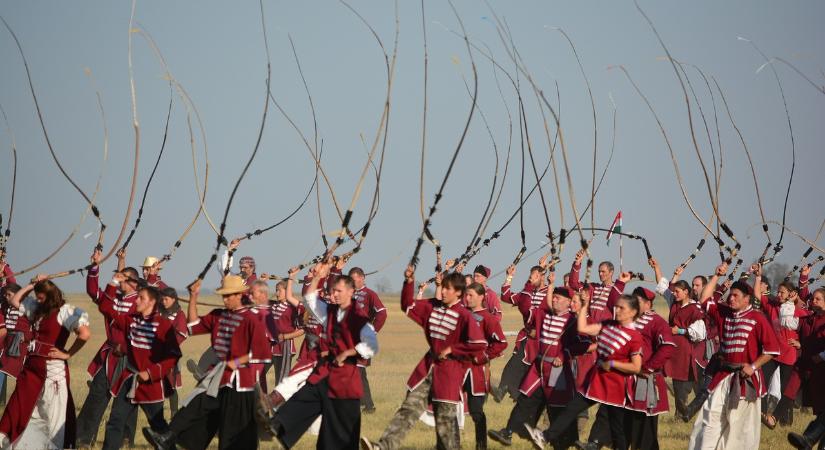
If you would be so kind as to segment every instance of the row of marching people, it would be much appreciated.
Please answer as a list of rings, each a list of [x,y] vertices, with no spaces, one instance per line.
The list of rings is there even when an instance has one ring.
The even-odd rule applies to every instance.
[[[491,269],[480,265],[468,276],[460,265],[434,275],[435,297],[425,298],[412,266],[406,270],[399,306],[423,330],[428,349],[409,377],[406,397],[377,441],[361,435],[361,411],[372,411],[366,369],[378,350],[378,334],[387,316],[378,296],[364,287],[364,272],[354,267],[344,276],[345,258],[330,258],[313,266],[303,280],[300,299],[293,295],[299,269],[276,286],[277,302],[270,304],[264,275],[257,279],[252,258],[240,258],[241,275],[225,275],[218,291],[224,305],[202,316],[198,309],[201,281],[190,284],[187,311],[179,305],[177,294],[158,278],[158,261],[145,261],[142,275],[125,265],[125,253],[119,254],[118,268],[104,288],[100,289],[100,252],[93,253],[86,289],[100,312],[107,338],[89,366],[89,395],[75,418],[67,362],[89,340],[89,314],[66,303],[58,287],[41,275],[24,288],[3,277],[7,306],[3,324],[27,331],[8,335],[0,361],[3,371],[11,371],[19,380],[0,421],[0,445],[18,448],[66,448],[92,445],[107,407],[113,398],[102,447],[121,448],[134,432],[138,408],[143,410],[149,420],[143,436],[156,448],[206,448],[217,433],[221,448],[257,448],[264,427],[275,443],[290,449],[306,432],[315,429],[318,448],[399,449],[406,433],[428,409],[434,414],[437,447],[460,448],[459,417],[467,410],[474,421],[476,448],[487,448],[487,437],[509,446],[514,433],[531,440],[538,449],[550,444],[556,448],[658,448],[658,416],[669,411],[666,378],[672,378],[677,416],[687,421],[697,414],[688,448],[739,448],[759,446],[760,421],[770,427],[800,392],[817,417],[802,434],[789,433],[789,442],[797,448],[813,448],[825,432],[822,384],[809,382],[825,375],[825,289],[808,290],[809,265],[803,268],[798,286],[783,282],[776,298],[769,298],[759,264],[750,269],[754,284],[727,277],[728,263],[721,264],[709,279],[680,280],[681,267],[667,280],[655,259],[649,260],[670,313],[666,321],[654,311],[655,292],[639,287],[626,296],[623,290],[635,275],[624,271],[614,280],[612,263],[598,265],[600,284],[579,281],[585,251],[578,252],[570,272],[558,287],[546,258],[533,267],[522,291],[511,289],[516,267],[509,266],[500,299],[486,284]],[[524,323],[498,386],[491,386],[490,360],[500,356],[508,346],[500,322],[502,302],[517,307]],[[186,364],[198,379],[197,387],[179,402],[181,343],[190,335],[209,334],[211,347],[199,359]],[[488,392],[499,401],[508,391],[516,400],[505,428],[488,430],[484,405]],[[579,424],[597,402],[596,419],[586,439]],[[776,401],[764,399],[774,379],[778,391]],[[269,366],[276,372],[274,390],[265,383]],[[545,411],[551,424],[544,431],[535,427]],[[292,339],[304,337],[294,365]],[[168,422],[163,415],[167,399],[173,411]]]
[[[670,308],[667,322],[652,309],[655,292],[639,287],[629,297],[622,294],[632,274],[623,273],[613,282],[613,265],[606,261],[599,265],[600,283],[580,284],[579,277],[584,251],[578,254],[562,288],[544,283],[541,267],[533,267],[523,291],[512,295],[510,285],[515,268],[508,268],[501,299],[518,307],[525,323],[516,340],[516,348],[493,393],[498,400],[509,392],[516,402],[505,428],[488,432],[491,438],[506,446],[511,445],[513,433],[533,441],[538,448],[548,442],[561,449],[574,444],[579,448],[658,448],[656,417],[669,411],[666,378],[672,378],[677,416],[686,422],[701,411],[695,423],[689,448],[743,448],[759,444],[759,420],[770,427],[777,406],[788,408],[803,384],[805,405],[812,406],[817,418],[803,434],[788,433],[788,441],[797,448],[810,448],[825,435],[822,420],[823,393],[819,384],[802,382],[824,372],[825,324],[822,305],[825,289],[808,294],[807,283],[810,265],[803,267],[798,287],[787,281],[780,286],[777,298],[769,298],[759,264],[750,268],[755,280],[753,287],[743,280],[723,280],[729,264],[722,264],[711,278],[695,277],[691,285],[679,279],[684,268],[677,268],[672,279],[665,279],[655,258],[649,261],[659,281],[657,289]],[[587,439],[578,440],[588,408],[600,402],[595,422]],[[534,429],[545,407],[551,424],[544,432]],[[780,393],[773,400],[765,395],[771,382]],[[697,394],[688,402],[691,390]]]

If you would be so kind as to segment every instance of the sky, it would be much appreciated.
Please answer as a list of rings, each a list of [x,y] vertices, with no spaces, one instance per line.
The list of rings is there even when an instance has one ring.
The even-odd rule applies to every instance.
[[[194,167],[202,190],[207,160],[209,168],[205,208],[215,225],[220,225],[231,193],[263,130],[255,158],[239,185],[225,225],[229,239],[278,222],[301,203],[315,176],[315,160],[286,115],[315,146],[314,118],[290,44],[292,40],[314,107],[323,167],[342,212],[347,210],[379,127],[387,90],[385,57],[370,30],[343,3],[331,1],[285,2],[259,2],[136,1],[132,34],[133,98],[129,73],[130,2],[5,2],[0,13],[20,38],[49,138],[59,162],[88,197],[103,173],[96,201],[106,226],[104,250],[112,249],[129,203],[135,149],[134,107],[140,135],[137,186],[127,230],[131,227],[163,140],[170,97],[172,107],[163,155],[149,189],[140,226],[128,249],[127,264],[139,265],[145,256],[167,254],[199,209]],[[624,229],[644,236],[667,274],[689,254],[706,231],[689,210],[679,186],[666,142],[651,112],[617,66],[624,66],[654,107],[671,143],[689,201],[705,223],[714,213],[691,133],[684,92],[653,31],[631,2],[490,1],[455,0],[456,16],[446,1],[424,1],[408,1],[394,2],[354,1],[350,4],[372,26],[391,58],[398,17],[397,61],[394,69],[379,206],[363,248],[351,262],[371,272],[369,284],[385,279],[397,289],[422,227],[419,204],[424,94],[424,24],[427,36],[427,104],[424,208],[430,207],[471,112],[474,60],[478,76],[477,108],[431,224],[447,258],[461,255],[483,215],[494,182],[500,187],[509,148],[510,158],[501,198],[485,233],[487,237],[518,209],[522,182],[528,191],[535,182],[528,151],[522,177],[522,142],[528,139],[539,172],[547,165],[556,125],[547,109],[547,132],[527,73],[559,114],[568,162],[556,151],[559,193],[550,171],[541,184],[553,232],[575,225],[565,165],[569,170],[576,208],[580,215],[591,198],[595,134],[597,176],[605,168],[612,145],[614,156],[595,200],[595,226],[607,228],[621,209]],[[823,2],[715,1],[640,1],[674,58],[697,67],[717,81],[752,156],[766,219],[781,221],[791,166],[791,138],[779,85],[761,55],[740,36],[754,41],[767,55],[787,59],[820,86],[825,85]],[[12,135],[18,155],[16,192],[7,261],[18,271],[45,259],[77,226],[88,204],[60,172],[47,147],[19,53],[8,31],[0,29],[0,102],[9,120],[0,131],[0,209],[6,227],[12,188]],[[759,257],[766,242],[748,160],[714,85],[713,96],[696,68],[685,69],[697,97],[689,91],[696,144],[711,179],[721,160],[719,215],[736,232],[746,262]],[[822,222],[825,96],[787,66],[775,64],[791,118],[797,162],[786,214],[786,226],[813,240]],[[281,274],[323,251],[315,193],[289,222],[243,243],[237,254],[254,256],[260,272]],[[500,237],[470,262],[502,271],[519,252],[522,222],[529,253],[541,246],[548,229],[539,195],[534,195]],[[163,270],[163,279],[180,290],[198,275],[213,252],[216,233],[202,216]],[[86,265],[98,233],[97,221],[89,215],[65,248],[31,273],[54,273]],[[650,274],[640,242],[624,240],[622,268]],[[369,172],[353,212],[353,224],[359,229],[366,219],[375,188],[374,174]],[[320,210],[326,233],[341,228],[327,182],[320,183]],[[720,258],[711,237],[688,273],[711,273]],[[778,262],[795,265],[808,245],[786,232]],[[591,246],[593,259],[619,261],[619,246],[598,235]],[[429,277],[435,262],[432,244],[422,250],[419,277]],[[271,64],[271,92],[286,114],[266,102],[267,42]],[[578,247],[579,235],[572,235],[561,256],[565,271]],[[82,292],[83,277],[77,274],[58,281],[65,291]],[[585,81],[572,50],[559,28],[571,38],[592,91],[596,121]],[[495,26],[494,13],[509,27],[513,41],[503,41]],[[527,134],[519,133],[518,92],[522,94]],[[541,251],[523,260],[516,278],[523,279]],[[515,48],[527,70],[518,72],[509,54]],[[203,130],[180,94],[185,91],[199,115]],[[162,66],[146,36],[152,37],[169,68]],[[458,18],[475,48],[468,55]],[[220,275],[212,269],[205,286],[217,287]],[[770,225],[771,239],[779,240],[780,227]],[[194,162],[187,113],[194,129]],[[98,110],[97,91],[105,114]]]

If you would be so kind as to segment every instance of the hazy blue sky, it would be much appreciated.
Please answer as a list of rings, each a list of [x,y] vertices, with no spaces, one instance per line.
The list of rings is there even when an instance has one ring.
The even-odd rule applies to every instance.
[[[562,116],[578,208],[582,210],[590,198],[594,125],[584,82],[568,44],[552,26],[562,27],[575,43],[592,86],[598,114],[599,172],[606,162],[611,138],[611,95],[618,108],[615,158],[596,200],[596,226],[608,227],[617,210],[623,210],[625,229],[645,235],[667,271],[691,252],[704,230],[685,208],[667,149],[651,114],[620,72],[606,67],[623,63],[656,107],[672,140],[692,203],[706,220],[712,214],[704,180],[691,142],[683,93],[650,28],[631,2],[495,1],[492,7],[511,27],[517,48],[537,82],[553,98],[558,81]],[[103,97],[109,134],[109,157],[98,202],[107,225],[106,248],[112,245],[126,210],[134,149],[127,58],[130,2],[4,2],[0,12],[15,30],[25,50],[52,143],[67,171],[90,195],[101,167],[103,129],[93,87],[83,70],[90,68]],[[755,73],[764,60],[737,35],[755,40],[768,55],[784,57],[822,85],[825,6],[821,1],[678,1],[641,2],[676,59],[697,65],[719,80],[754,158],[768,220],[780,220],[791,160],[789,135],[778,87],[769,69]],[[219,223],[232,187],[255,144],[265,100],[266,62],[258,2],[138,1],[135,25],[152,33],[176,79],[185,87],[202,115],[209,148],[210,177],[206,204],[211,217]],[[272,60],[272,92],[307,135],[313,135],[310,109],[289,47],[288,34],[293,37],[317,110],[319,132],[325,143],[324,162],[342,209],[347,207],[366,155],[359,134],[372,141],[383,104],[386,80],[382,54],[368,30],[340,2],[263,2]],[[391,262],[373,281],[386,275],[396,287],[421,227],[418,209],[423,80],[421,3],[402,0],[399,4],[400,34],[380,209],[364,248],[353,263],[372,271]],[[59,173],[44,142],[19,54],[8,32],[0,30],[0,98],[16,138],[19,160],[17,194],[8,259],[16,270],[30,265],[50,253],[77,223],[86,203]],[[471,103],[461,75],[471,81],[469,59],[461,39],[447,31],[459,26],[446,1],[425,2],[429,53],[429,104],[425,198],[430,204],[461,131]],[[271,107],[258,157],[240,187],[227,224],[230,237],[273,223],[298,204],[314,176],[313,162],[303,144],[276,109]],[[149,193],[142,224],[130,248],[128,263],[138,265],[146,254],[165,254],[193,216],[197,206],[185,109],[176,94],[166,152]],[[812,238],[822,221],[825,97],[787,67],[778,66],[790,109],[797,152],[796,174],[788,208],[788,225]],[[491,140],[477,113],[432,227],[448,255],[458,255],[472,235],[488,197],[495,162]],[[718,119],[724,164],[719,212],[742,240],[746,259],[758,257],[766,240],[756,224],[759,218],[749,167],[717,94]],[[144,38],[134,34],[134,66],[141,144],[137,203],[160,146],[170,92],[163,71]],[[279,272],[321,251],[314,201],[282,227],[245,243],[238,253],[254,255],[260,272]],[[164,279],[180,289],[200,271],[212,252],[214,233],[202,219],[163,272]],[[479,75],[478,105],[488,119],[503,164],[508,142],[508,117],[496,86],[491,63],[475,52]],[[455,4],[472,40],[491,46],[497,61],[514,73],[484,2],[459,0]],[[96,238],[96,224],[90,217],[67,248],[38,271],[55,272],[84,265]],[[516,121],[507,184],[488,234],[513,212],[518,201],[521,160]],[[354,5],[391,49],[394,27],[393,2],[355,1]],[[503,270],[520,247],[518,218],[495,244],[473,260]],[[549,154],[536,101],[522,78],[529,131],[538,165],[543,168]],[[537,195],[526,207],[524,218],[529,248],[537,248],[547,230]],[[2,130],[0,212],[7,218],[11,170],[9,136]],[[554,230],[562,226],[552,176],[543,183]],[[709,93],[695,71],[688,71],[708,120],[715,123]],[[625,268],[646,269],[640,243],[625,242]],[[806,246],[788,234],[780,260],[794,265]],[[710,243],[689,271],[708,273],[719,257]],[[363,223],[375,183],[368,181],[355,212],[354,224]],[[617,259],[617,247],[599,238],[593,246],[595,259]],[[324,185],[322,210],[327,230],[340,227]],[[712,156],[698,115],[694,116],[697,136],[707,164]],[[514,113],[517,105],[514,90],[499,71],[506,103]],[[565,178],[561,179],[567,229],[573,224]],[[68,291],[82,290],[80,276],[59,281]],[[421,272],[431,271],[433,247],[425,247]],[[563,254],[565,269],[578,246],[573,238]],[[203,177],[203,148],[198,137],[199,177]],[[216,272],[211,272],[206,285],[217,286]],[[534,181],[528,162],[527,187]]]

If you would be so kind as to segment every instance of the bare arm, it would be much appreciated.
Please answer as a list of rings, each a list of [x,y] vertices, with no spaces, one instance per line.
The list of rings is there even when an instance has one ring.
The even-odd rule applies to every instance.
[[[29,293],[33,290],[36,283],[49,278],[43,274],[38,274],[32,281],[32,282],[22,288],[9,299],[9,304],[15,309],[19,309],[23,301]]]
[[[703,302],[712,297],[718,281],[720,277],[724,276],[728,269],[728,265],[726,262],[722,262],[717,268],[713,276],[709,279],[707,284],[704,286],[701,297],[698,301]]]
[[[293,293],[293,285],[295,281],[295,277],[298,272],[298,268],[293,266],[289,271],[287,282],[286,291],[286,299],[288,303],[296,307],[300,304],[300,300],[295,297]]]

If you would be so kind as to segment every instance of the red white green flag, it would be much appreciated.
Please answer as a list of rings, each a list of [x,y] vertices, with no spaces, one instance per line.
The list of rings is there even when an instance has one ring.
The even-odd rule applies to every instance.
[[[620,210],[615,217],[613,222],[607,235],[607,244],[609,247],[610,239],[614,233],[621,233],[622,225],[622,214]]]

